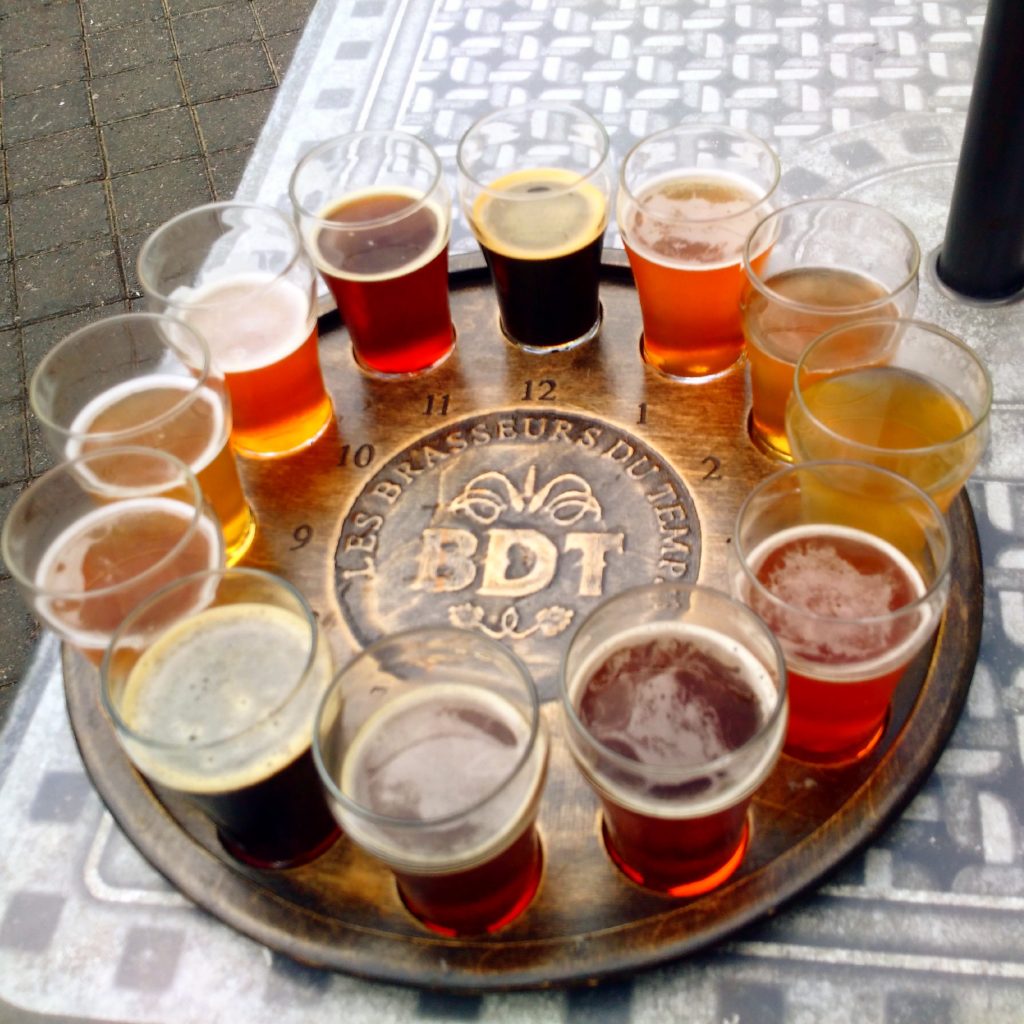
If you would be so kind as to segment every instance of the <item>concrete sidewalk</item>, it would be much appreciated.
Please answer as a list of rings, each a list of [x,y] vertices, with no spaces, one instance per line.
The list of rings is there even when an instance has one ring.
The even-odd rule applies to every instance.
[[[25,486],[52,462],[27,409],[26,384],[39,360],[51,346],[79,325],[129,308],[139,295],[135,274],[136,251],[150,232],[170,216],[203,202],[232,197],[315,0],[2,0],[0,7],[0,161],[0,518]],[[0,722],[5,716],[38,632],[5,568],[0,565]]]

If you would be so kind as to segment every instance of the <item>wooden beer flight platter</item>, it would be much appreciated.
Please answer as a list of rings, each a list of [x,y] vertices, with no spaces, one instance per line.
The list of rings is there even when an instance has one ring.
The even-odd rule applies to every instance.
[[[639,305],[622,254],[607,253],[601,290],[605,321],[599,339],[570,352],[541,355],[524,354],[502,339],[488,274],[475,258],[455,259],[450,294],[458,338],[455,352],[442,366],[414,380],[375,380],[357,370],[343,328],[322,329],[321,357],[338,422],[309,449],[286,459],[242,462],[244,481],[259,518],[257,541],[244,563],[276,570],[300,586],[317,612],[339,664],[376,636],[414,625],[448,622],[495,636],[522,656],[536,677],[553,743],[539,825],[546,855],[538,897],[519,919],[495,936],[449,940],[426,931],[403,909],[390,874],[343,838],[311,865],[276,873],[246,869],[223,853],[209,824],[186,807],[158,801],[124,756],[99,703],[97,673],[73,652],[65,655],[65,688],[72,727],[94,783],[118,822],[144,855],[178,888],[231,927],[301,961],[379,979],[466,991],[583,981],[660,962],[712,944],[818,882],[829,870],[876,835],[913,795],[937,759],[958,717],[972,676],[982,625],[982,570],[972,511],[963,494],[949,512],[955,553],[951,599],[933,645],[919,657],[900,685],[885,738],[863,763],[842,769],[818,769],[784,757],[753,803],[751,844],[738,874],[716,891],[696,899],[675,899],[644,891],[620,875],[603,850],[597,804],[567,755],[556,697],[558,660],[577,622],[604,596],[652,579],[685,579],[726,588],[726,560],[732,526],[741,502],[755,481],[778,469],[749,443],[743,368],[699,386],[669,382],[641,362]]]

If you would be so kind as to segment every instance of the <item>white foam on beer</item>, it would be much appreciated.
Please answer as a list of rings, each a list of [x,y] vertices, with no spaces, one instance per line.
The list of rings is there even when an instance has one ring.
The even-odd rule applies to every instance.
[[[137,393],[160,390],[177,390],[182,392],[184,398],[196,388],[195,381],[179,376],[158,373],[122,382],[94,397],[78,412],[68,429],[70,437],[65,447],[65,457],[70,460],[81,454],[84,444],[91,440],[88,435],[92,424],[101,414],[125,398]],[[225,420],[222,402],[207,387],[202,387],[193,400],[206,403],[212,411],[213,430],[206,446],[197,457],[188,460],[189,467],[197,474],[206,468],[218,455],[226,440]],[[79,467],[79,474],[92,483],[103,484],[85,464]],[[136,433],[150,429],[143,423],[137,428],[125,427],[113,432],[119,435]],[[172,424],[177,413],[172,409],[156,417]],[[129,439],[122,443],[137,443]],[[166,450],[173,451],[173,446],[168,446]]]
[[[623,237],[634,251],[650,262],[672,269],[684,268],[702,271],[718,270],[739,265],[747,238],[766,213],[759,196],[748,180],[739,175],[721,171],[685,171],[664,174],[645,184],[635,199],[622,192],[619,201],[618,220]],[[667,185],[691,183],[706,183],[737,194],[734,198],[716,202],[697,196],[674,202],[657,194]],[[662,239],[680,248],[678,255],[668,255],[655,248]],[[765,243],[766,250],[771,243],[770,237]]]
[[[278,363],[296,351],[308,338],[313,328],[310,294],[288,279],[268,273],[250,272],[216,278],[194,289],[183,287],[176,289],[169,299],[178,316],[203,337],[211,351],[215,365],[224,373],[235,374],[250,372]]]
[[[834,548],[817,554],[805,551],[787,555],[786,576],[775,575],[766,589],[805,614],[788,615],[774,606],[756,607],[776,634],[785,651],[788,665],[802,674],[839,683],[873,678],[899,667],[914,655],[935,627],[939,610],[926,603],[905,615],[917,615],[918,621],[902,642],[880,654],[864,658],[865,650],[884,641],[889,629],[885,626],[859,625],[856,620],[886,617],[896,580],[866,576],[837,556]],[[894,562],[918,599],[926,593],[926,585],[915,565],[892,544],[872,534],[848,526],[815,524],[792,527],[775,534],[755,547],[746,558],[754,575],[773,550],[802,539],[843,538],[869,546]],[[838,664],[829,664],[808,655],[812,651],[820,651],[824,637],[832,654],[845,660]],[[836,619],[838,628],[830,629],[826,619]],[[843,619],[850,621],[847,630],[841,629]]]
[[[309,654],[309,623],[287,609],[259,603],[239,603],[206,609],[177,622],[143,653],[129,675],[119,702],[120,717],[136,734],[159,742],[130,741],[134,763],[151,779],[182,792],[215,793],[236,790],[264,779],[291,763],[311,745],[315,706],[331,677],[331,659],[322,643],[307,678],[301,679]]]
[[[544,777],[548,740],[541,725],[526,765],[501,788],[523,755],[531,729],[518,708],[494,692],[467,684],[443,683],[419,687],[385,704],[365,721],[345,752],[338,787],[347,798],[379,815],[411,821],[434,819],[463,813],[481,801],[485,801],[454,824],[423,829],[388,828],[369,823],[333,802],[344,830],[376,852],[382,859],[426,871],[449,870],[488,859],[509,845],[532,819],[530,812]],[[509,733],[510,743],[500,741],[492,734],[451,711],[479,712]],[[368,787],[363,784],[369,772],[376,776]]]
[[[113,504],[103,505],[78,519],[65,528],[47,548],[37,567],[33,583],[43,594],[36,598],[36,608],[39,615],[77,646],[88,649],[104,649],[110,638],[107,631],[75,629],[67,615],[58,610],[66,598],[45,595],[73,595],[75,600],[105,600],[101,592],[92,598],[86,592],[85,560],[90,551],[89,540],[128,515],[134,516],[160,514],[182,519],[181,540],[196,517],[195,507],[171,498],[146,496],[121,500]],[[209,559],[208,568],[215,568],[219,560],[221,540],[217,526],[208,516],[198,517],[197,530],[205,536]],[[191,566],[188,571],[199,571],[200,566]]]
[[[445,213],[437,203],[428,200],[419,208],[431,210],[438,231],[434,238],[415,259],[404,265],[376,274],[361,274],[348,271],[326,260],[317,242],[318,236],[322,230],[329,230],[333,224],[339,232],[346,230],[346,222],[332,221],[329,214],[339,208],[366,198],[395,195],[406,196],[417,202],[424,199],[423,194],[407,187],[395,185],[371,187],[354,191],[330,203],[319,212],[318,219],[309,221],[305,228],[306,247],[318,269],[325,274],[345,280],[367,282],[391,280],[411,273],[428,264],[437,257],[449,241],[450,227]],[[351,231],[369,231],[373,220],[363,222],[353,221]],[[382,220],[400,219],[405,211],[397,211]]]
[[[645,676],[641,686],[647,707],[631,708],[630,730],[642,730],[639,739],[646,752],[664,750],[662,762],[634,762],[620,754],[621,770],[613,775],[595,768],[584,755],[584,771],[615,802],[646,816],[673,819],[702,817],[733,806],[756,789],[776,762],[788,716],[779,713],[771,725],[772,737],[760,743],[760,735],[778,703],[778,689],[764,664],[739,642],[715,630],[696,624],[676,622],[647,623],[617,634],[595,647],[568,683],[568,698],[577,712],[587,681],[617,650],[667,639],[697,645],[743,680],[760,705],[761,723],[749,748],[731,751],[714,738],[717,722],[708,730],[696,702],[688,702],[686,708],[669,711],[677,702],[677,690],[671,673],[652,678]],[[731,766],[717,769],[707,792],[689,793],[673,799],[649,797],[640,777],[647,774],[651,786],[669,787],[702,777],[697,753],[707,762],[735,753]],[[684,755],[673,758],[681,739],[691,747]],[[637,765],[633,783],[623,781],[631,763]],[[676,780],[669,769],[671,761],[684,764]]]

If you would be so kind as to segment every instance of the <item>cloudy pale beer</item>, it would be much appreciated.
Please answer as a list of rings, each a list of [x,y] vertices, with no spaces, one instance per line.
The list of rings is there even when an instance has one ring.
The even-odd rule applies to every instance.
[[[607,220],[607,201],[602,191],[576,173],[552,166],[518,170],[497,179],[479,194],[469,214],[472,228],[490,268],[496,291],[502,328],[508,337],[524,348],[541,350],[567,347],[593,336],[602,320],[598,291],[604,232]]]
[[[308,242],[314,261],[330,288],[350,334],[356,359],[372,372],[400,375],[425,370],[445,360],[454,343],[447,288],[448,217],[443,209],[413,190],[389,186],[354,193],[328,205],[318,213],[318,223]]]

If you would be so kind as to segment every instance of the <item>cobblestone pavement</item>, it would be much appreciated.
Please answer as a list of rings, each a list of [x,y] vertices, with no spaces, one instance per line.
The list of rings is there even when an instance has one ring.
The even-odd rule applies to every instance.
[[[26,384],[39,360],[53,344],[79,325],[130,307],[137,298],[135,255],[148,233],[172,215],[200,203],[233,195],[315,0],[2,0],[0,7],[0,381],[0,518],[29,481],[43,472],[51,461],[27,409]],[[37,628],[21,602],[6,568],[0,566],[0,720],[4,718],[37,636]]]

